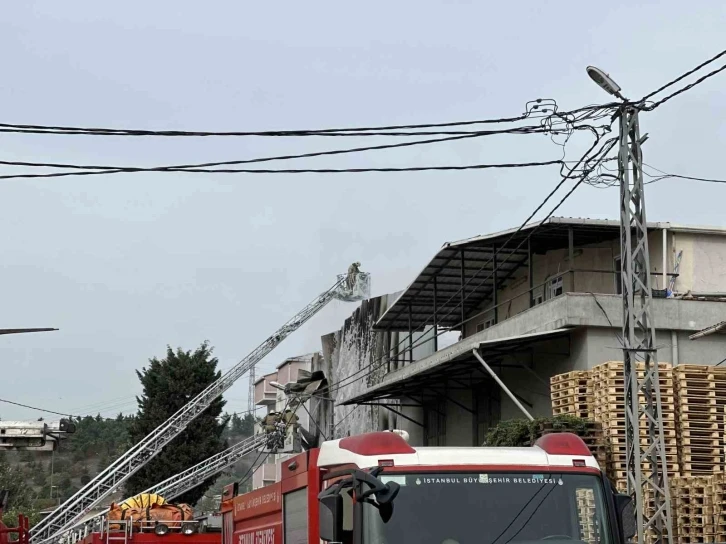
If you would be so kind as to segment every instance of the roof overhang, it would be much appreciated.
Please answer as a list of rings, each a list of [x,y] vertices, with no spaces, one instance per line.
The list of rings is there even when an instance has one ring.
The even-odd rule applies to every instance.
[[[516,280],[515,271],[528,266],[530,254],[541,254],[557,249],[569,248],[570,234],[575,245],[582,246],[618,239],[620,234],[620,222],[616,220],[552,217],[543,221],[531,223],[523,227],[474,237],[445,244],[374,325],[376,329],[405,331],[412,330],[418,332],[433,324],[432,316],[436,310],[438,327],[460,330],[462,304],[465,316],[492,298],[495,280],[500,289]],[[665,222],[648,222],[648,230],[666,229],[671,231],[718,235],[726,235],[726,228],[678,225]]]
[[[19,334],[25,333],[46,332],[58,331],[60,329],[54,328],[25,328],[23,329],[0,329],[0,335]]]
[[[576,327],[571,327],[488,340],[480,338],[485,333],[480,333],[439,351],[428,357],[388,374],[383,382],[370,388],[364,392],[341,403],[343,405],[360,404],[387,399],[398,399],[424,389],[437,389],[443,386],[447,380],[476,377],[487,381],[491,377],[473,355],[473,351],[478,349],[483,359],[499,358],[528,350],[539,343],[559,338],[568,337]]]

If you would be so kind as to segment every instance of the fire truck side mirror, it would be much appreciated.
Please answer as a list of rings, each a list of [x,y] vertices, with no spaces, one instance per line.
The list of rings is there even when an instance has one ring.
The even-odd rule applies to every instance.
[[[319,530],[321,539],[328,542],[342,542],[343,538],[343,522],[344,512],[343,497],[338,493],[324,495],[319,497]]]
[[[624,543],[629,541],[637,534],[637,521],[633,502],[631,496],[626,494],[615,494],[615,504],[618,515],[618,520]]]

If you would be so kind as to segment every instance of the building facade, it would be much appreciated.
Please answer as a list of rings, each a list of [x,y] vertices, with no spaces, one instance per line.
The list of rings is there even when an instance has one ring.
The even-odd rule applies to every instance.
[[[488,429],[503,419],[523,417],[522,408],[535,416],[551,415],[549,380],[555,374],[593,367],[604,362],[622,360],[622,288],[619,221],[552,218],[526,227],[445,244],[405,290],[386,299],[362,326],[384,346],[400,346],[392,355],[395,364],[383,363],[391,350],[381,348],[382,355],[331,358],[332,372],[343,378],[358,372],[372,359],[377,361],[365,377],[336,399],[335,419],[359,412],[359,424],[349,426],[352,433],[384,427],[381,410],[395,416],[396,427],[409,431],[413,445],[480,446]],[[674,363],[716,364],[726,358],[726,336],[714,334],[691,340],[694,333],[726,320],[726,229],[655,223],[648,225],[651,282],[654,290],[653,317],[656,329],[657,361]],[[443,331],[456,331],[459,341],[444,347],[439,335]],[[505,391],[496,380],[503,382],[509,392]]]
[[[297,381],[300,369],[309,372],[320,356],[319,352],[285,359],[281,364],[277,366],[275,372],[260,377],[255,383],[255,405],[265,409],[267,413],[284,411],[288,406],[288,400],[283,391],[271,385],[272,381],[283,386],[289,383]],[[281,475],[281,463],[291,455],[286,454],[270,454],[264,460],[253,472],[252,485],[253,490],[280,481]],[[312,425],[309,415],[310,401],[307,401],[304,410],[297,410],[296,414],[299,419],[299,424],[307,428]]]

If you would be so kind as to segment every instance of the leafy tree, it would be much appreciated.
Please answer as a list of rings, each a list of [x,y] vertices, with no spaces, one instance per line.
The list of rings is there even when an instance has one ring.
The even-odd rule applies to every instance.
[[[9,491],[9,508],[4,512],[2,520],[7,526],[16,526],[19,512],[29,516],[32,525],[39,520],[39,515],[37,510],[34,506],[35,495],[27,484],[21,472],[12,466],[4,459],[0,457],[0,488]]]
[[[36,486],[41,487],[47,484],[47,474],[42,470],[36,470],[33,474],[33,482]]]
[[[244,437],[248,437],[253,435],[255,431],[256,418],[253,414],[247,413],[242,419],[241,433]]]
[[[220,378],[221,374],[217,369],[218,360],[212,356],[212,348],[205,342],[193,352],[168,347],[165,359],[152,358],[148,367],[136,372],[144,390],[142,396],[137,398],[139,409],[130,429],[129,436],[134,443],[142,439],[181,408],[191,399],[213,382]],[[227,446],[222,436],[228,422],[225,418],[218,420],[225,403],[221,398],[216,400],[154,458],[129,479],[126,485],[126,495],[131,496],[196,464],[208,457],[223,451]],[[182,503],[196,504],[217,479],[213,477],[206,482],[176,499]]]
[[[241,418],[236,413],[232,415],[231,424],[231,433],[235,435],[241,435],[243,432],[243,422]]]

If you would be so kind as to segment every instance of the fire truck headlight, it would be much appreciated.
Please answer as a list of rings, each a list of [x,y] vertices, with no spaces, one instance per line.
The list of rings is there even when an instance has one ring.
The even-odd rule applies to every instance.
[[[185,535],[191,535],[195,533],[196,531],[196,526],[193,524],[188,523],[183,525],[182,526],[182,533]]]
[[[161,536],[165,535],[169,533],[169,528],[167,525],[163,524],[159,523],[161,524],[157,524],[154,530],[155,534]]]

